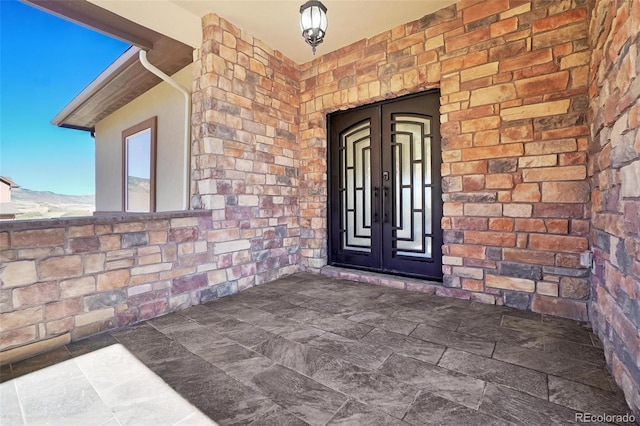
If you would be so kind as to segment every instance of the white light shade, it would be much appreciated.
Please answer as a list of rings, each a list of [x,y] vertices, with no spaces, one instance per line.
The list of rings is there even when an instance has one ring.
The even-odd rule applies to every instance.
[[[314,0],[309,0],[300,7],[300,13],[301,15],[300,24],[302,35],[307,43],[311,45],[314,55],[316,50],[316,46],[322,42],[327,28],[327,23],[326,8],[320,1]]]

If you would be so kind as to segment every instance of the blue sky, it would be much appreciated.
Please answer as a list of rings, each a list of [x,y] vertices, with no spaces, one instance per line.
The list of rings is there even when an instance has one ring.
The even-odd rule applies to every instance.
[[[0,175],[10,177],[19,185],[27,189],[79,195],[94,193],[95,165],[94,141],[88,132],[54,127],[50,122],[58,112],[111,63],[127,49],[129,45],[14,0],[0,0]]]

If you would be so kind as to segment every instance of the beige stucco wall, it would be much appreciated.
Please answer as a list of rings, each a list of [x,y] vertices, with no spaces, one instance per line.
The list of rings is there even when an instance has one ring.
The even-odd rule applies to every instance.
[[[184,171],[184,104],[184,96],[164,81],[96,124],[95,140],[96,148],[96,212],[122,211],[122,131],[151,117],[157,116],[156,211],[166,211],[181,210],[186,196],[183,189]],[[192,83],[191,64],[171,76],[182,86],[189,89]]]
[[[0,203],[9,202],[11,201],[10,186],[4,183],[5,182],[0,182]]]

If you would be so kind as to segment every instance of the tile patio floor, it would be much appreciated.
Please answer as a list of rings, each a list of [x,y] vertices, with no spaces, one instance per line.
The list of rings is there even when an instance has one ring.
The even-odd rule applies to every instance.
[[[198,409],[221,425],[474,425],[551,425],[574,424],[576,412],[626,414],[629,410],[607,371],[602,349],[586,324],[508,308],[422,294],[302,273],[122,330],[106,333],[0,369],[2,382],[43,367],[118,342]]]

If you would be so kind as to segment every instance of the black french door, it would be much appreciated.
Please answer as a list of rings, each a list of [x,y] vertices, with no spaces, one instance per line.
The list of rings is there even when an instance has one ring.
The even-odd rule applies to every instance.
[[[339,112],[329,115],[329,156],[330,178],[329,192],[330,252],[329,260],[331,264],[434,279],[442,279],[442,232],[441,228],[442,208],[442,195],[440,173],[441,156],[439,126],[439,92],[430,92],[425,94],[381,103],[353,110]]]

